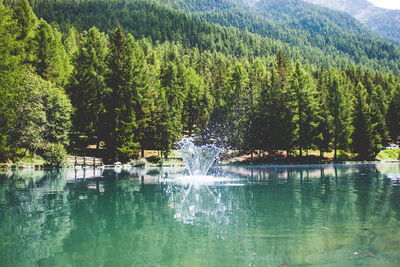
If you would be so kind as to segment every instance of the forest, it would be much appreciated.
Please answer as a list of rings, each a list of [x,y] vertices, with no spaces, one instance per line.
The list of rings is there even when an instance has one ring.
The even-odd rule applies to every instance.
[[[362,39],[356,48],[347,47],[348,53],[329,46],[325,49],[305,44],[298,39],[288,42],[240,29],[207,22],[200,17],[171,9],[172,4],[164,5],[149,1],[82,1],[81,5],[75,2],[57,1],[40,10],[48,16],[45,20],[36,16],[27,0],[0,2],[0,162],[15,161],[27,155],[37,155],[50,160],[89,143],[96,145],[106,161],[112,162],[116,159],[124,162],[140,156],[143,150],[160,150],[165,158],[183,136],[193,136],[205,142],[215,142],[227,148],[247,153],[258,150],[274,153],[278,151],[299,151],[300,157],[308,150],[319,150],[322,156],[324,152],[342,150],[357,153],[360,160],[374,159],[383,145],[397,141],[400,134],[400,106],[399,47],[374,39]],[[134,7],[143,13],[130,12],[127,6]],[[47,2],[32,2],[34,9]],[[92,9],[92,16],[84,15]],[[301,31],[292,38],[300,38]]]

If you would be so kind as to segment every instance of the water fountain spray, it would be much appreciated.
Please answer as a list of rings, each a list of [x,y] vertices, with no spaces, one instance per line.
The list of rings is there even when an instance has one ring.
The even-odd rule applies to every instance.
[[[197,146],[193,144],[192,140],[189,138],[183,138],[178,144],[180,148],[178,152],[182,158],[188,169],[191,176],[197,175],[198,176],[202,176],[206,175],[209,169],[218,156],[222,151],[222,149],[212,144],[210,145]]]

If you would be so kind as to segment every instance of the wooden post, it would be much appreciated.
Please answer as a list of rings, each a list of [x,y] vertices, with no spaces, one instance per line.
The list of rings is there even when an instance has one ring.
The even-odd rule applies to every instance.
[[[75,155],[75,168],[78,164],[77,155],[76,157]]]
[[[83,166],[86,166],[86,156],[84,156],[84,159]]]

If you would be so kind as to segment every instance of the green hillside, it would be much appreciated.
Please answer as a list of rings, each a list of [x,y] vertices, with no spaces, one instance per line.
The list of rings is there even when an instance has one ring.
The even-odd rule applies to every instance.
[[[379,40],[351,17],[342,13],[319,7],[300,1],[259,1],[253,9],[230,1],[187,1],[175,0],[145,1],[137,0],[115,1],[101,1],[90,0],[81,2],[61,1],[49,2],[34,1],[34,11],[48,22],[56,22],[65,32],[72,25],[79,30],[88,29],[93,26],[109,34],[119,24],[125,30],[137,38],[149,37],[154,41],[171,41],[180,42],[186,47],[196,47],[202,50],[220,51],[227,55],[244,56],[248,57],[268,55],[273,51],[284,50],[289,57],[319,66],[329,66],[342,67],[354,64],[359,64],[366,68],[399,74],[399,63],[400,51],[399,47]]]
[[[400,10],[393,10],[381,8],[375,6],[367,0],[305,0],[307,1],[316,4],[334,9],[343,11],[351,15],[366,26],[377,34],[394,43],[398,45],[400,44]]]

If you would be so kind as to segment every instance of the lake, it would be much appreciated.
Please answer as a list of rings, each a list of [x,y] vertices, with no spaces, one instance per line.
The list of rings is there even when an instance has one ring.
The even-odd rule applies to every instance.
[[[282,166],[261,166],[213,167],[207,177],[189,177],[184,169],[174,168],[79,169],[49,170],[23,170],[0,172],[0,261],[2,266],[250,266],[400,266],[400,163],[366,164]]]

